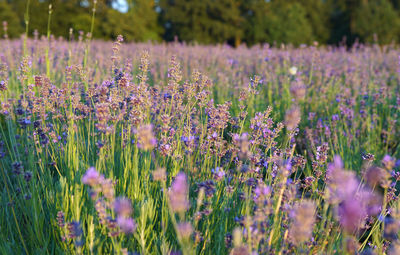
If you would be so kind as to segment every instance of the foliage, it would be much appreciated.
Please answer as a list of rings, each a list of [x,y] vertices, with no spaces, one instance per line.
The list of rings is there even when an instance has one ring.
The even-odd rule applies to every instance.
[[[19,36],[22,32],[23,30],[17,15],[12,9],[10,5],[6,2],[0,2],[0,20],[3,22],[7,22],[7,33],[9,37],[15,37]],[[4,28],[4,24],[3,26],[3,34],[4,32],[5,34]]]
[[[362,3],[360,7],[355,11],[355,15],[354,34],[358,35],[362,41],[369,42],[374,42],[374,36],[376,35],[379,42],[386,44],[397,41],[400,37],[399,38],[400,28],[400,20],[396,11],[388,0],[378,0],[374,1],[366,1]]]
[[[379,0],[375,1],[361,0],[275,0],[271,1],[259,0],[206,0],[202,1],[180,0],[126,0],[127,12],[123,13],[115,9],[116,0],[97,0],[93,38],[115,39],[118,34],[124,34],[127,41],[172,41],[176,39],[187,42],[194,42],[205,44],[227,43],[234,46],[245,43],[249,46],[261,43],[278,44],[283,43],[297,45],[315,42],[337,44],[345,39],[347,44],[351,45],[357,40],[361,42],[372,43],[376,34],[380,43],[387,44],[400,39],[400,2],[396,0]],[[77,37],[81,29],[85,35],[90,30],[94,5],[94,1],[82,0],[30,0],[30,13],[29,36],[33,36],[35,29],[40,34],[47,34],[48,6],[52,3],[53,11],[51,26],[51,32],[56,36],[68,37],[70,27]],[[9,22],[9,37],[18,37],[25,28],[24,18],[27,2],[23,0],[15,0],[11,1],[1,0],[0,19]]]
[[[228,41],[234,42],[240,40],[242,34],[240,27],[241,19],[237,1],[226,0],[218,1],[207,0],[203,1],[177,0],[161,0],[160,3],[162,20],[165,25],[166,31],[165,36],[167,40],[172,40],[175,34],[180,39],[186,41],[196,41],[202,43],[220,43]]]

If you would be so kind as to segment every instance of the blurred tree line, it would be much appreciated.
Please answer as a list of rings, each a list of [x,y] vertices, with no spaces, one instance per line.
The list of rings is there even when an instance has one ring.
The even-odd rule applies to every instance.
[[[324,44],[336,44],[345,41],[348,45],[358,40],[362,42],[373,42],[377,41],[384,44],[400,41],[400,0],[124,0],[97,0],[93,38],[114,39],[118,34],[122,34],[129,41],[171,41],[177,38],[182,41],[210,44],[227,42],[232,45],[243,43],[250,45],[261,43],[276,43],[309,44],[315,41]],[[93,0],[30,0],[29,23],[29,35],[33,35],[33,31],[37,30],[41,34],[47,34],[48,10],[50,4],[52,4],[51,33],[57,36],[67,37],[71,27],[76,35],[79,31],[90,32],[93,9]],[[27,0],[0,0],[0,21],[8,21],[8,37],[16,37],[25,31],[24,19],[26,11]],[[127,11],[121,12],[114,8],[123,1]]]

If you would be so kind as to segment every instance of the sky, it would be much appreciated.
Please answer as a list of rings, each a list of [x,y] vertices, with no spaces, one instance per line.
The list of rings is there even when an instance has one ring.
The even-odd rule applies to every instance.
[[[117,2],[113,4],[113,8],[114,8],[124,13],[128,11],[128,5],[126,0],[118,0]]]

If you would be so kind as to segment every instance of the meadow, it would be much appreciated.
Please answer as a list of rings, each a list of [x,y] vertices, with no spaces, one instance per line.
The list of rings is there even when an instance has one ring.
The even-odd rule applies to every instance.
[[[125,43],[121,35],[115,42],[94,41],[83,34],[76,38],[39,37],[37,33],[33,39],[0,40],[0,248],[1,254],[308,254],[400,254],[400,205],[397,188],[400,177],[400,50],[396,45],[355,45],[351,48],[327,46],[273,47],[269,45],[246,47],[188,45],[176,42],[167,44]]]

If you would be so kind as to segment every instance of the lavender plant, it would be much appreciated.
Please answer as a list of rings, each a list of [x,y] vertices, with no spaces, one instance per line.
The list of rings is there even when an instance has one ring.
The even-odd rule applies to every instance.
[[[0,251],[11,254],[311,254],[397,254],[399,249],[400,207],[397,190],[400,173],[400,71],[399,50],[397,46],[356,45],[351,49],[328,47],[273,48],[268,45],[233,49],[226,45],[206,46],[179,44],[125,44],[121,35],[114,43],[92,40],[91,35],[82,33],[78,40],[37,36],[33,39],[8,40],[5,24],[5,35],[0,45],[0,166],[1,170]]]

